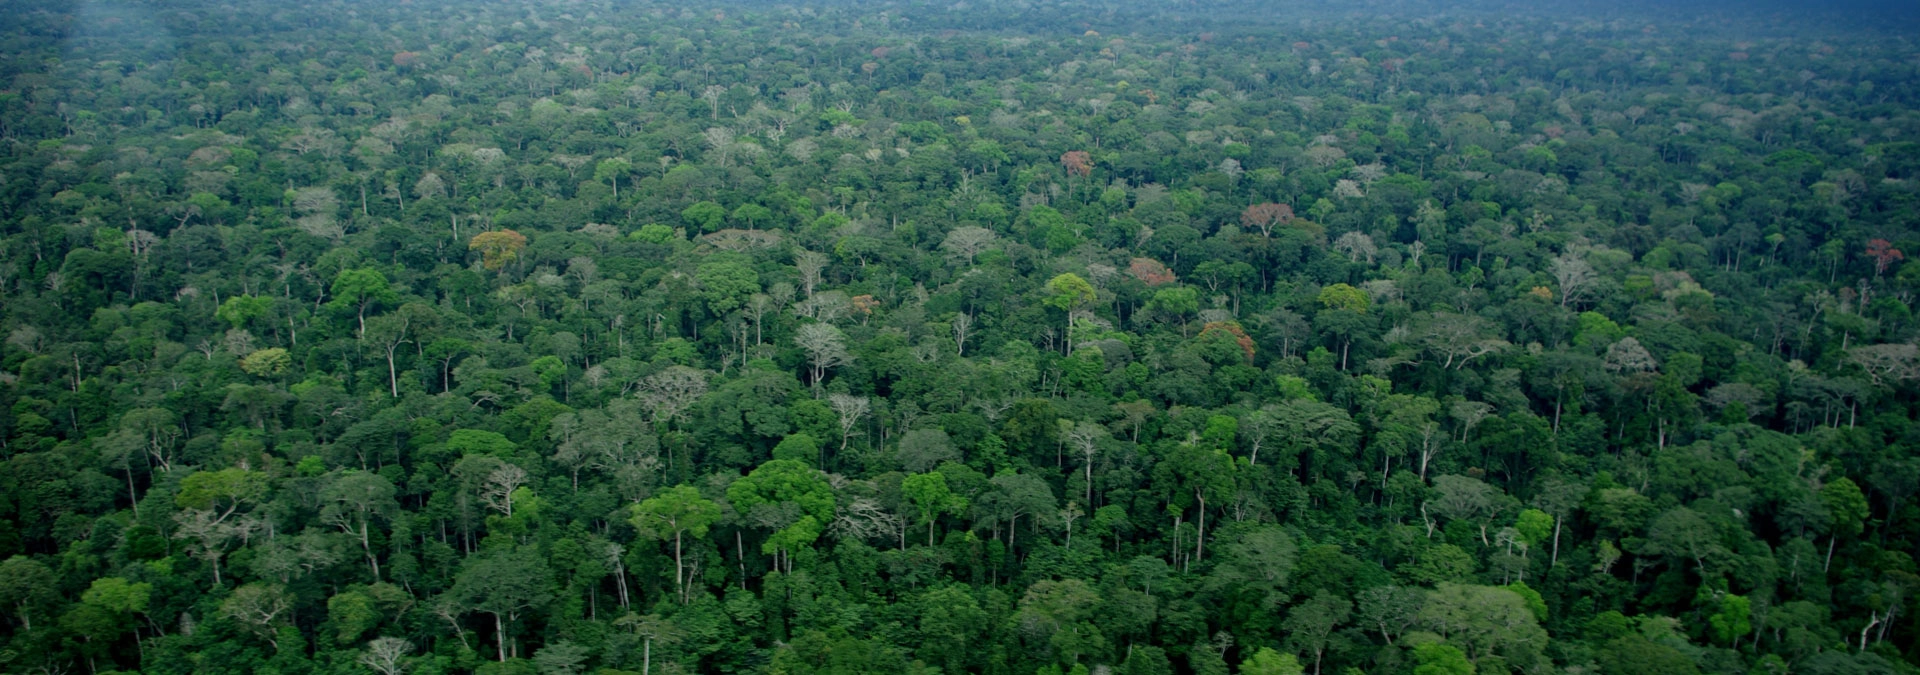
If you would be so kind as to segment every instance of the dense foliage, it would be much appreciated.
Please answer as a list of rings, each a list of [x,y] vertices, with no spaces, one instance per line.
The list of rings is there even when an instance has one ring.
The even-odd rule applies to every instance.
[[[1882,33],[1811,35],[1755,23],[1738,39],[1647,20],[1438,15],[1200,16],[1135,5],[742,7],[593,2],[88,4],[0,8],[0,334],[0,669],[11,672],[276,673],[1248,673],[1912,673],[1920,659],[1920,428],[1916,206],[1920,206],[1920,65],[1904,37]]]

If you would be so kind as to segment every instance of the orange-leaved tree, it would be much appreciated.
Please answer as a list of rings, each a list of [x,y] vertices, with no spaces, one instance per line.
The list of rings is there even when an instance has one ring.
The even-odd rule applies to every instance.
[[[498,271],[518,258],[519,254],[527,246],[527,238],[516,231],[509,229],[479,233],[470,240],[469,249],[479,251],[482,255],[483,266],[490,271]]]

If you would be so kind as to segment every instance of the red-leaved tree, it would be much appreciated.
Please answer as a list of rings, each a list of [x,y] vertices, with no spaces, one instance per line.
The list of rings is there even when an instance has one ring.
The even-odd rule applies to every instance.
[[[1148,286],[1157,286],[1176,282],[1176,275],[1165,265],[1154,259],[1141,257],[1132,259],[1128,271],[1130,275],[1138,279]]]
[[[1070,176],[1088,177],[1092,169],[1090,154],[1084,151],[1068,151],[1061,156],[1062,165]]]
[[[1868,242],[1866,254],[1875,261],[1876,271],[1876,276],[1883,274],[1890,265],[1904,258],[1902,251],[1892,247],[1890,241],[1883,239],[1873,239]]]

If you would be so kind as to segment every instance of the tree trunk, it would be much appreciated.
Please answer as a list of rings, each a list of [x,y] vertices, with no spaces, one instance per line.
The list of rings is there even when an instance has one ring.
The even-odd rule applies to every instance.
[[[398,398],[397,383],[397,374],[395,364],[395,351],[399,343],[395,343],[390,345],[386,351],[386,359],[389,370],[390,382],[390,391],[393,398]]]
[[[367,556],[376,582],[380,580],[381,576],[380,569],[377,562],[377,558],[371,551],[369,534],[370,524],[363,522],[360,531],[363,550]]]
[[[682,536],[680,531],[675,531],[676,592],[680,597],[683,604],[686,603],[687,596],[685,584],[683,580]]]
[[[1196,496],[1199,504],[1199,515],[1197,523],[1196,542],[1196,553],[1194,562],[1198,563],[1204,561],[1204,544],[1205,510],[1206,507],[1204,497],[1197,494]]]
[[[1093,509],[1093,503],[1091,498],[1092,486],[1091,472],[1093,459],[1092,453],[1088,452],[1086,458],[1086,501],[1089,509]]]
[[[125,470],[130,499],[134,516],[138,518],[139,514],[138,507],[138,498],[131,472],[130,459]]]
[[[503,662],[506,660],[504,624],[500,615],[496,613],[494,616],[496,625],[498,657],[499,662]]]
[[[1556,516],[1552,547],[1552,554],[1550,562],[1550,567],[1557,566],[1557,558],[1561,528],[1563,519]]]

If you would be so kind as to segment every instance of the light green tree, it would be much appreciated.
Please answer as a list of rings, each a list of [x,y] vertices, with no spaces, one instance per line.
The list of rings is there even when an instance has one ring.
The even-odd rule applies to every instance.
[[[934,545],[935,525],[940,515],[963,513],[970,504],[965,497],[952,493],[943,474],[936,472],[908,475],[901,484],[902,492],[913,505],[921,521],[928,528],[928,546]]]
[[[1303,675],[1304,669],[1293,654],[1280,652],[1268,647],[1261,647],[1240,664],[1239,673],[1243,675]]]
[[[631,521],[643,536],[662,540],[671,539],[674,547],[676,593],[684,604],[689,598],[689,580],[685,578],[683,538],[687,535],[703,538],[711,525],[720,519],[722,511],[719,505],[703,497],[696,488],[683,484],[663,491],[634,506]]]

